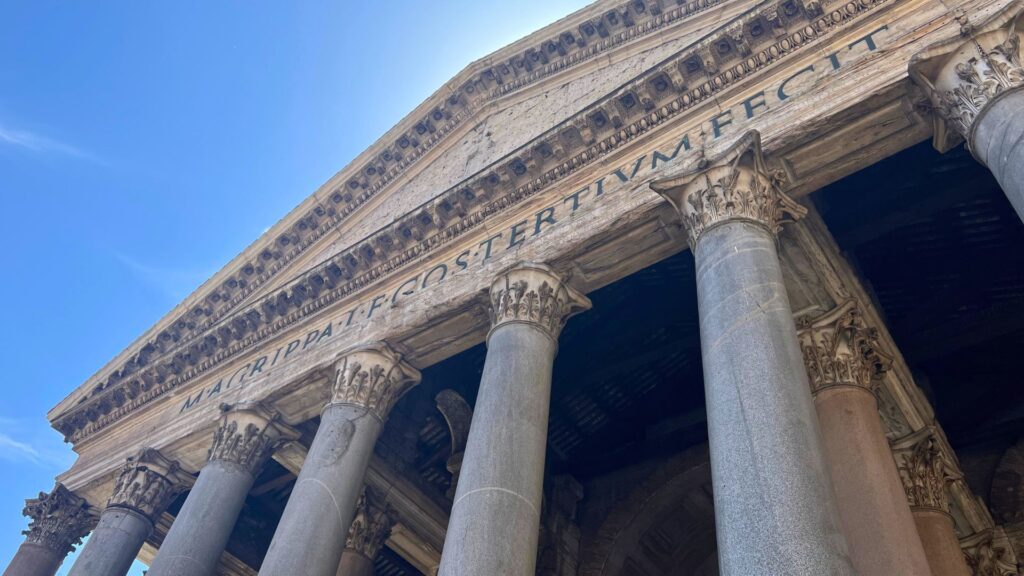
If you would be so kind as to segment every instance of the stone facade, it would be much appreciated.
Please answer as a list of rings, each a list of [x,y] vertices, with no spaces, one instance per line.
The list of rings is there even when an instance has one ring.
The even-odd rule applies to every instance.
[[[184,573],[339,574],[545,575],[774,574],[1015,574],[1022,508],[1011,494],[994,494],[995,518],[977,495],[980,474],[959,459],[926,390],[886,321],[886,307],[827,226],[821,190],[929,137],[944,153],[963,141],[1019,214],[1024,214],[1024,96],[1017,0],[966,0],[943,4],[922,0],[600,1],[469,66],[53,410],[51,421],[81,455],[52,491],[28,502],[29,530],[10,574],[50,574],[90,526],[98,525],[72,574],[116,573],[138,555],[151,563],[154,576]],[[692,266],[693,275],[648,283],[672,294],[636,305],[642,288],[615,299],[615,287],[670,265]],[[866,218],[880,228],[925,211],[894,197]],[[673,322],[617,340],[601,328],[674,314]],[[1023,475],[1007,457],[992,485],[1016,490]],[[704,391],[672,392],[692,381],[703,382]],[[672,380],[684,363],[700,371]]]

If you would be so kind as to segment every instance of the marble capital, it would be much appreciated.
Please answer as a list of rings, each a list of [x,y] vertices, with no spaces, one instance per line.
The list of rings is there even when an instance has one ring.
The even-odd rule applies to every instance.
[[[892,363],[892,358],[880,350],[877,329],[867,326],[856,300],[849,300],[821,316],[811,319],[801,319],[798,323],[798,334],[801,350],[813,393],[832,386],[855,386],[871,391],[879,375],[888,370]]]
[[[695,248],[702,234],[717,225],[734,221],[747,221],[762,225],[775,235],[786,220],[794,220],[804,216],[807,210],[779,190],[780,175],[768,170],[764,159],[758,131],[747,132],[723,151],[686,168],[681,172],[653,182],[649,187],[669,201],[679,214],[687,231],[691,248]]]
[[[959,477],[955,464],[945,452],[936,436],[937,432],[933,427],[927,427],[893,443],[893,450],[899,474],[911,509],[933,509],[949,514],[950,507],[947,491],[948,485]]]
[[[113,493],[107,503],[107,508],[123,508],[137,512],[153,522],[166,508],[181,491],[189,487],[194,481],[194,476],[181,469],[176,461],[169,460],[156,450],[151,448],[144,448],[137,455],[129,457],[117,478]]]
[[[537,263],[521,262],[497,275],[490,288],[490,303],[491,329],[488,336],[501,326],[515,323],[532,325],[539,328],[556,342],[558,337],[568,318],[591,307],[591,303],[587,297],[570,286],[549,266]]]
[[[1024,32],[1018,22],[1022,13],[999,15],[978,27],[968,23],[969,16],[963,18],[961,37],[930,48],[916,55],[910,62],[910,76],[925,90],[934,111],[934,146],[942,152],[948,151],[965,138],[969,147],[973,145],[973,131],[991,103],[1010,91],[1024,88],[1024,70],[1022,66],[1020,46]]]
[[[1013,549],[1003,529],[999,527],[993,527],[960,539],[960,545],[966,562],[972,573],[976,576],[1018,576],[1017,564],[1013,553]]]
[[[365,407],[382,421],[386,420],[391,409],[401,396],[420,381],[422,374],[385,343],[378,342],[355,348],[341,354],[335,365],[335,378],[332,388],[331,404],[351,404]]]
[[[299,432],[286,424],[276,410],[260,403],[252,402],[232,405],[221,404],[222,419],[214,434],[212,445],[208,452],[208,462],[217,460],[233,462],[255,476],[274,450],[284,443],[298,438]]]
[[[30,518],[29,528],[22,533],[26,536],[26,542],[37,544],[66,556],[92,528],[96,520],[91,513],[86,501],[65,488],[58,482],[50,493],[39,492],[39,497],[27,500],[22,514]]]
[[[356,511],[347,535],[345,548],[356,552],[370,559],[374,559],[388,537],[394,524],[386,508],[382,506],[378,498],[366,489],[357,502]]]

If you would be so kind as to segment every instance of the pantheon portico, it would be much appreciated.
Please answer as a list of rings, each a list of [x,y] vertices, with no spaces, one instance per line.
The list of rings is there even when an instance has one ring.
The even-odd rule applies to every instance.
[[[79,456],[73,466],[26,502],[27,530],[4,576],[52,576],[76,545],[72,576],[123,576],[137,558],[156,576],[194,575],[689,576],[723,575],[1004,576],[1020,574],[1024,553],[1024,395],[1017,358],[1024,343],[1024,73],[1021,58],[1024,1],[819,0],[601,0],[468,66],[47,414]]]

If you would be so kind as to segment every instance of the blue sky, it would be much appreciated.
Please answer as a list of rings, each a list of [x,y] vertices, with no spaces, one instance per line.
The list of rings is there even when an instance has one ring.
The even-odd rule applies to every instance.
[[[3,362],[0,418],[0,567],[5,566],[21,541],[23,499],[51,488],[54,475],[71,465],[75,456],[46,422],[45,413],[71,391],[466,64],[587,4],[578,0],[523,0],[501,3],[462,1],[318,2],[19,2],[2,0],[0,8],[0,226],[9,244],[2,257],[0,348]]]

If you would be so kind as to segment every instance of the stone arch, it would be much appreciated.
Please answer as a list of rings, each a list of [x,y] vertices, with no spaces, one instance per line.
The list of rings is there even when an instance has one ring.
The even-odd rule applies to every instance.
[[[593,534],[582,542],[579,576],[709,576],[718,574],[709,455],[707,444],[691,448],[670,458],[655,468],[624,497],[618,500]]]

